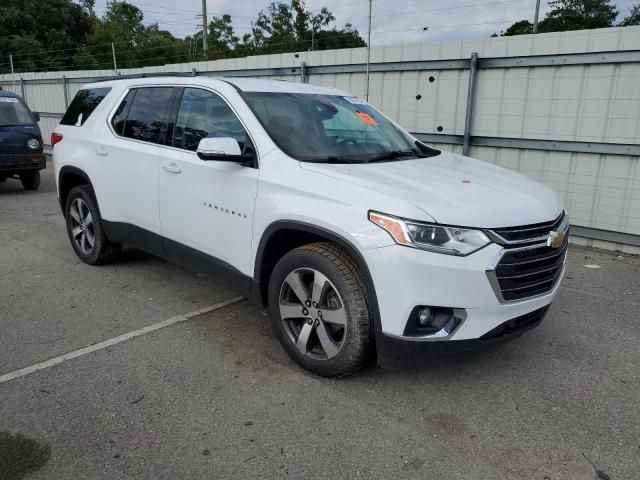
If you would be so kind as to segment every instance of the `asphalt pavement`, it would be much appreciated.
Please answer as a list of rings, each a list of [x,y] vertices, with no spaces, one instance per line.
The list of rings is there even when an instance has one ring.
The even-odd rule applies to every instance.
[[[308,374],[291,361],[274,338],[267,315],[244,301],[218,306],[238,293],[221,288],[211,280],[135,250],[127,250],[121,262],[96,268],[80,263],[68,242],[49,166],[38,192],[25,192],[18,181],[0,182],[0,377],[39,364],[38,370],[0,382],[0,480],[35,479],[246,479],[296,478],[365,479],[585,479],[638,480],[640,471],[640,258],[578,247],[570,248],[567,274],[558,297],[542,325],[508,345],[478,352],[440,357],[411,370],[389,371],[372,366],[350,378],[329,381]],[[95,344],[87,353],[53,365],[41,363]],[[208,307],[208,313],[184,316]],[[108,347],[98,343],[115,339]]]

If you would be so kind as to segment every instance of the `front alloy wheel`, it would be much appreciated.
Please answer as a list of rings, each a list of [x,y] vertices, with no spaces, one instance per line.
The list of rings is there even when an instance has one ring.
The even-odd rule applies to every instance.
[[[270,277],[268,294],[269,310],[275,332],[287,353],[299,364],[313,373],[328,377],[338,377],[352,374],[364,366],[373,353],[372,330],[365,288],[358,267],[346,251],[331,242],[319,242],[298,247],[284,255],[277,263]]]
[[[289,274],[282,284],[279,304],[280,316],[284,327],[290,339],[301,353],[316,359],[326,359],[331,358],[338,354],[344,342],[347,317],[343,302],[335,286],[320,271],[313,269],[297,269]]]

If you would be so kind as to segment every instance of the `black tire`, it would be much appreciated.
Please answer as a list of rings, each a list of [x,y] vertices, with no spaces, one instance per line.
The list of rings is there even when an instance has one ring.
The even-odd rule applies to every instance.
[[[302,246],[291,251],[281,258],[275,267],[270,279],[268,293],[269,311],[276,335],[289,355],[301,366],[313,373],[325,377],[339,377],[351,375],[366,365],[373,355],[372,324],[368,308],[367,293],[358,268],[347,252],[335,244],[327,242],[320,242]],[[318,305],[316,314],[304,309],[304,305],[294,305],[283,298],[282,302],[293,308],[302,307],[302,313],[319,316],[320,321],[309,318],[300,318],[284,321],[281,315],[280,304],[282,296],[294,294],[295,299],[299,298],[285,280],[291,275],[298,275],[303,281],[308,269],[308,275],[322,274],[328,282],[322,290],[331,294],[341,312],[342,318],[346,317],[346,325],[342,326],[325,322],[331,307],[327,306],[323,319],[320,309],[325,307]],[[325,353],[326,358],[313,357],[311,352],[304,353],[296,344],[294,322],[301,322],[298,332],[298,342],[302,334],[302,328],[315,329],[306,337],[313,341],[314,331],[316,345],[322,349],[319,333],[321,327],[327,327],[330,335],[337,329],[340,344],[337,353],[333,352],[333,357]],[[304,293],[311,293],[312,287],[310,283]],[[303,324],[312,320],[307,327]]]
[[[25,190],[34,191],[38,189],[40,185],[40,172],[38,171],[32,172],[24,173],[20,175],[21,182]]]
[[[84,262],[91,265],[97,265],[109,263],[116,259],[121,254],[121,245],[110,242],[107,238],[105,234],[99,209],[92,190],[90,186],[86,185],[81,185],[73,188],[68,195],[65,206],[65,217],[67,226],[67,230],[72,247],[80,259]],[[73,231],[78,225],[76,218],[78,204],[84,204],[90,213],[92,226],[90,229],[87,225],[85,237],[88,241],[82,242],[80,246],[76,240],[78,237],[74,235]],[[83,248],[88,246],[89,231],[91,231],[93,239],[93,243],[90,248]],[[72,216],[72,205],[74,209]]]

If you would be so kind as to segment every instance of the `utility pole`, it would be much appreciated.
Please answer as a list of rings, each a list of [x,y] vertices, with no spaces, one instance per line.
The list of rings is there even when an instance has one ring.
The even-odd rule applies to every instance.
[[[540,0],[536,0],[536,4],[534,17],[533,28],[533,33],[536,34],[538,29],[539,10],[540,8]]]
[[[208,35],[207,28],[208,30],[207,21],[206,0],[202,0],[202,14],[203,42],[203,50],[206,56],[207,48],[207,37]]]
[[[15,76],[13,60],[12,54],[9,54],[10,64],[11,69],[11,73],[13,85],[14,90],[16,89]]]
[[[114,42],[111,42],[112,51],[113,63],[113,67],[115,75],[118,75],[118,72],[116,58],[115,47]]]
[[[369,88],[370,66],[370,60],[371,38],[372,16],[372,0],[369,0],[368,21],[368,35],[367,50],[366,73],[366,85],[365,96],[366,101],[370,100],[369,99]]]

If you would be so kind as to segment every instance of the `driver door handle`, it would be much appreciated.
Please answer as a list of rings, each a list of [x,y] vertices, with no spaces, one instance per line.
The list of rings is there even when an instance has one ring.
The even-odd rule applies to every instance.
[[[163,167],[164,170],[171,173],[177,173],[175,174],[181,173],[181,169],[177,164],[172,162],[172,163],[165,164]]]

